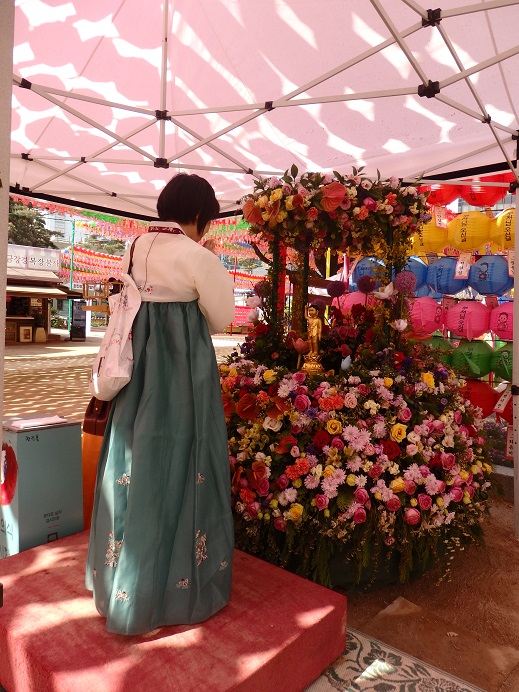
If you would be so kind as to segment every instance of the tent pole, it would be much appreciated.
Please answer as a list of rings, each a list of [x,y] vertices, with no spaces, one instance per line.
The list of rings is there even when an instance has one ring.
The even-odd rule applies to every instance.
[[[2,29],[0,33],[0,111],[3,115],[0,119],[0,227],[3,231],[0,236],[0,305],[5,306],[0,311],[0,356],[2,364],[0,371],[0,409],[3,410],[4,372],[5,338],[5,316],[7,269],[8,221],[10,165],[11,115],[12,85],[14,30],[14,0],[0,0],[0,15],[2,19]]]
[[[169,1],[165,0],[163,6],[163,23],[162,42],[161,71],[160,78],[161,82],[160,109],[163,113],[167,110],[166,101],[167,103],[167,84],[168,62],[168,37],[169,9]],[[165,132],[166,120],[162,117],[159,121],[159,158],[165,158]]]

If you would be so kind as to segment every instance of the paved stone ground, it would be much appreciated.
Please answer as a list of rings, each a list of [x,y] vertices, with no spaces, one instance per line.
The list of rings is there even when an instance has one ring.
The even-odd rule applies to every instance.
[[[88,390],[88,383],[91,365],[100,345],[103,334],[99,332],[88,337],[85,342],[58,341],[45,344],[24,344],[7,346],[5,350],[4,367],[4,400],[3,417],[16,416],[32,413],[48,413],[82,421],[86,407],[91,396]],[[242,335],[216,335],[213,340],[218,361],[222,361],[236,346]]]

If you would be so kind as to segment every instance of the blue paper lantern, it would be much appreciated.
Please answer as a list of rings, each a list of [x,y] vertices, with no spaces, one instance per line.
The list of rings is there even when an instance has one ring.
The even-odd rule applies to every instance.
[[[428,267],[421,259],[414,257],[410,257],[405,265],[404,269],[413,272],[416,278],[416,291],[426,284]]]
[[[383,262],[373,257],[364,257],[357,263],[353,270],[351,279],[353,284],[357,284],[360,277],[366,275],[374,277],[377,281],[377,290],[380,286],[380,280],[378,280],[380,273],[384,266]]]
[[[494,295],[501,296],[512,288],[514,280],[509,276],[507,259],[500,255],[487,255],[482,257],[470,267],[468,280],[469,286],[482,295]]]
[[[418,298],[423,297],[430,297],[436,300],[441,300],[442,294],[433,291],[427,284],[423,284],[419,289],[415,291],[414,295]]]
[[[434,291],[442,294],[453,295],[467,288],[469,280],[465,279],[455,278],[455,272],[458,258],[447,256],[439,259],[429,266],[427,272],[427,285]]]

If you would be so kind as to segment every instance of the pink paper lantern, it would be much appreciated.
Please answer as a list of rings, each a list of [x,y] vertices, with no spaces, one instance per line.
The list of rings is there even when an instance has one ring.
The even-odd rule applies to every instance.
[[[442,330],[444,323],[444,312],[443,307],[432,298],[428,297],[422,297],[412,300],[410,307],[410,314],[412,329],[418,335],[429,335],[438,330]]]
[[[471,340],[479,337],[489,331],[490,327],[490,317],[491,309],[479,302],[478,301],[461,301],[447,311],[446,320],[446,325],[447,329],[458,336]]]
[[[355,291],[350,293],[344,294],[338,298],[339,306],[343,314],[347,313],[351,310],[354,305],[359,304],[366,306],[370,304],[369,298],[371,297],[359,291]]]
[[[490,330],[500,339],[508,341],[513,341],[513,302],[506,302],[492,309],[490,317]]]

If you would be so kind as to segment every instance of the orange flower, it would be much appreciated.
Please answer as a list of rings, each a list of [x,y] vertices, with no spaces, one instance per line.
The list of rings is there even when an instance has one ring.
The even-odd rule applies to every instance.
[[[263,220],[268,222],[271,227],[277,225],[277,216],[280,210],[280,201],[278,200],[272,203],[268,203],[265,205],[265,209],[262,216]]]
[[[245,220],[251,224],[255,224],[264,225],[264,221],[262,217],[262,211],[260,207],[258,207],[252,199],[248,199],[243,206],[242,210]]]
[[[360,207],[359,212],[356,216],[357,219],[362,220],[366,219],[367,218],[369,214],[369,210],[365,206],[361,206],[363,207]]]
[[[291,410],[291,401],[288,399],[283,399],[279,397],[275,397],[272,402],[273,405],[268,409],[267,414],[270,418],[277,418],[283,415],[287,411]]]
[[[288,453],[293,446],[297,445],[297,440],[294,436],[289,434],[283,437],[280,441],[278,445],[275,450],[277,454],[284,454]]]
[[[267,474],[267,469],[266,464],[262,461],[255,461],[252,465],[252,469],[254,476],[254,480],[258,481],[262,480]]]
[[[240,492],[240,497],[242,501],[246,504],[250,504],[256,498],[256,494],[252,491],[247,488],[243,488]]]
[[[325,211],[329,212],[338,208],[341,204],[346,193],[346,187],[338,182],[333,182],[321,188],[322,192],[321,205]]]
[[[235,402],[227,395],[223,395],[222,398],[225,417],[228,419],[235,412],[236,408]]]

